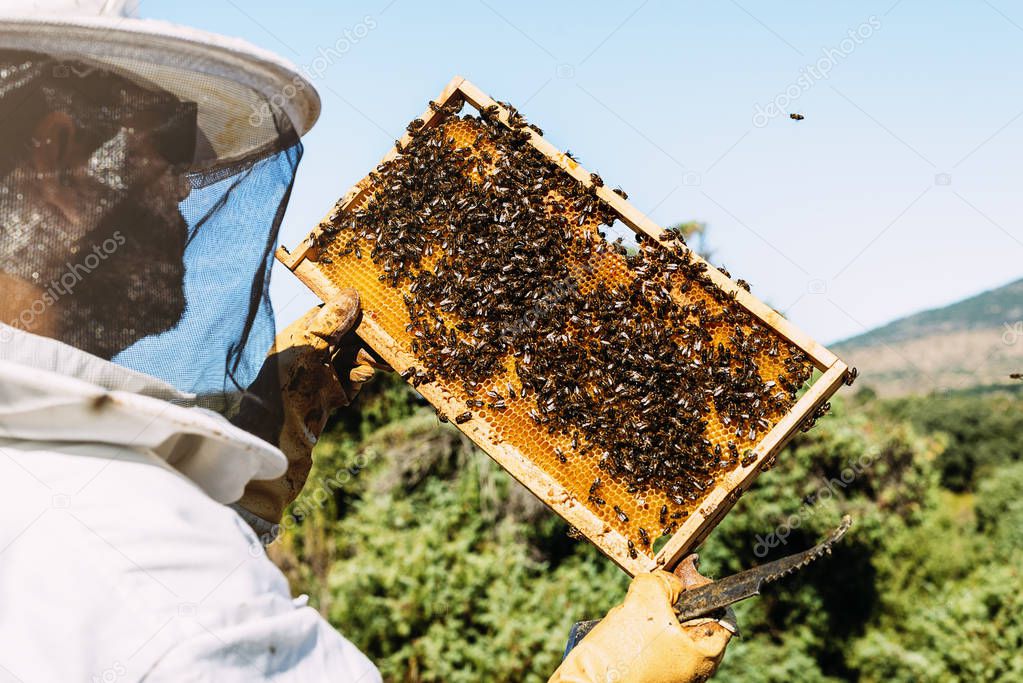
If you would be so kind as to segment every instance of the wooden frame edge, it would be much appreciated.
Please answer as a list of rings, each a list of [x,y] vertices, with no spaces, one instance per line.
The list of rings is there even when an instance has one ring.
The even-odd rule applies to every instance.
[[[779,453],[800,428],[804,420],[831,397],[843,385],[848,367],[843,361],[836,360],[811,386],[796,403],[793,408],[765,437],[755,448],[756,460],[746,467],[740,467],[728,474],[702,503],[696,514],[690,516],[657,554],[658,564],[672,568],[703,541],[724,516],[748,489],[770,461]]]
[[[730,294],[762,323],[806,353],[816,368],[823,373],[756,447],[754,462],[731,472],[716,485],[697,510],[672,535],[665,546],[652,557],[642,553],[634,560],[627,553],[627,539],[567,493],[559,483],[520,453],[488,437],[489,429],[462,429],[479,447],[558,514],[592,538],[602,538],[605,545],[600,547],[610,559],[632,576],[659,567],[672,568],[687,554],[700,544],[795,433],[804,420],[842,386],[848,367],[840,359],[773,309],[742,288],[686,246],[677,245],[708,266],[706,273],[713,283]],[[337,291],[337,287],[310,262],[316,259],[315,240],[320,231],[316,228],[292,253],[282,246],[276,251],[275,257],[325,302]],[[606,187],[596,187],[594,192],[633,230],[657,240],[664,230],[632,204]],[[499,119],[507,125],[509,111],[465,78],[456,75],[445,87],[435,102],[444,106],[457,94],[478,110],[497,105]],[[530,144],[552,162],[588,187],[592,185],[590,172],[530,128]],[[369,174],[352,187],[334,206],[325,219],[360,199],[368,187]],[[435,405],[448,405],[450,419],[461,410],[448,404],[450,397],[441,389],[424,385],[416,389]],[[391,339],[367,316],[358,329],[359,336],[368,342]],[[429,126],[442,115],[428,107],[420,118]],[[386,163],[400,152],[393,146],[377,165]],[[404,147],[412,138],[406,132],[398,142]],[[561,489],[561,496],[542,493],[545,489]]]

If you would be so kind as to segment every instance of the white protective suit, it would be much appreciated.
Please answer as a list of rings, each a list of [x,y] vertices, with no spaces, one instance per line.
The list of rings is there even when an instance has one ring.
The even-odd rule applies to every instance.
[[[281,476],[287,463],[281,451],[236,428],[219,415],[169,403],[187,397],[163,382],[101,360],[58,342],[0,325],[0,487],[3,513],[0,528],[0,681],[42,682],[91,681],[380,681],[379,673],[361,652],[329,626],[302,598],[292,599],[286,579],[268,559],[254,533],[227,504],[239,498],[249,479]]]

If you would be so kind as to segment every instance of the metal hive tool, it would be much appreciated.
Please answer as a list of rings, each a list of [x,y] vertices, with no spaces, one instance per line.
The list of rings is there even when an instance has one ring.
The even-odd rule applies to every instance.
[[[760,333],[778,339],[773,353],[757,353],[756,364],[760,382],[803,384],[811,369],[821,372],[802,396],[763,416],[762,428],[737,436],[734,424],[727,424],[708,397],[703,435],[728,463],[715,469],[700,492],[683,498],[649,485],[637,487],[626,477],[612,475],[581,443],[577,432],[539,424],[536,398],[519,376],[521,349],[509,355],[471,396],[464,383],[429,371],[433,363],[413,334],[409,285],[382,268],[383,258],[373,258],[374,242],[339,238],[339,225],[354,224],[370,202],[388,192],[373,185],[383,177],[379,172],[416,138],[440,128],[437,138],[481,160],[479,182],[498,153],[481,119],[454,115],[464,102],[488,118],[516,131],[537,154],[599,200],[603,211],[664,249],[676,250],[702,269],[702,261],[636,209],[625,198],[547,142],[536,127],[526,127],[513,109],[500,105],[466,80],[456,77],[372,172],[340,200],[331,213],[292,254],[282,248],[277,257],[324,301],[350,285],[360,291],[365,314],[358,334],[436,407],[441,418],[454,423],[492,457],[631,575],[659,566],[672,567],[704,538],[794,433],[811,422],[842,383],[852,379],[846,365],[718,270],[708,267],[703,275],[672,293],[673,298],[699,304],[718,318],[706,331],[708,343],[724,351],[754,325]],[[611,248],[566,266],[580,292],[590,296],[600,287],[626,286],[637,277],[624,254]],[[581,233],[597,234],[601,217],[582,214],[565,205],[568,224]],[[450,324],[452,335],[458,321],[448,308],[425,313]],[[741,311],[751,324],[728,324],[729,311]],[[438,259],[433,255],[417,265],[427,271]],[[430,182],[426,169],[420,182]]]

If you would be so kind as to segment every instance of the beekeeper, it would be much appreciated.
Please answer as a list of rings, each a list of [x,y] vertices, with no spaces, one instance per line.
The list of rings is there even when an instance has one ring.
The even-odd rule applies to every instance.
[[[365,656],[292,592],[262,549],[309,474],[311,449],[332,411],[347,404],[373,372],[373,359],[354,342],[360,302],[354,291],[310,313],[277,337],[268,294],[273,251],[302,150],[300,138],[318,118],[319,98],[310,83],[282,59],[237,40],[138,18],[126,0],[0,0],[0,488],[4,511],[0,534],[0,681],[374,681],[380,676]],[[663,571],[636,579],[625,601],[571,653],[552,681],[699,681],[714,673],[731,633],[714,619],[678,624],[669,605],[687,583]]]

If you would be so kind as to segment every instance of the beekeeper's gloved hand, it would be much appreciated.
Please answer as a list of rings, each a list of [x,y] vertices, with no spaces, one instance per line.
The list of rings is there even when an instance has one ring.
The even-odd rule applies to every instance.
[[[550,683],[603,683],[608,680],[623,683],[688,683],[708,680],[717,669],[734,629],[734,621],[700,618],[680,624],[671,606],[683,591],[710,582],[695,571],[695,556],[689,556],[678,572],[682,577],[662,571],[639,575],[633,581],[623,604],[613,608],[599,624],[577,644],[550,679]]]
[[[275,435],[262,433],[259,421],[279,412],[284,420],[275,439],[290,463],[284,476],[275,480],[250,482],[237,505],[272,525],[280,522],[285,508],[296,498],[306,481],[312,464],[311,453],[328,420],[334,411],[351,403],[364,383],[371,378],[377,365],[356,337],[354,331],[361,313],[359,296],[355,289],[345,289],[335,300],[313,309],[279,334],[253,389],[262,396],[280,396],[280,405],[269,410],[254,410],[243,405],[236,424],[272,441]]]

